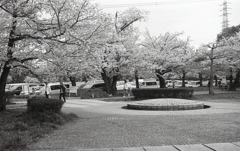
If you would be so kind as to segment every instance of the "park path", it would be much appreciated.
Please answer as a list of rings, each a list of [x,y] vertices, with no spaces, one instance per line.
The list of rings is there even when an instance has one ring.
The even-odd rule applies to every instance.
[[[83,151],[166,151],[191,151],[195,150],[202,151],[240,151],[240,129],[239,125],[240,121],[240,102],[221,102],[205,101],[203,102],[211,106],[211,108],[199,110],[177,111],[145,111],[127,110],[123,108],[128,102],[124,101],[114,102],[107,102],[94,99],[88,99],[68,98],[63,107],[63,111],[67,113],[71,112],[77,114],[80,118],[76,121],[63,126],[58,130],[53,132],[51,135],[40,140],[36,143],[29,147],[33,150],[38,150]]]

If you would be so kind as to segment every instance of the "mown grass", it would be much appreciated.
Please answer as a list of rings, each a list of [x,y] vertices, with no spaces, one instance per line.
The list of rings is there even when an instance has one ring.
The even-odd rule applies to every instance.
[[[237,92],[232,91],[234,92],[224,93],[218,93],[213,95],[205,94],[194,95],[191,99],[194,100],[204,101],[217,102],[215,103],[219,102],[217,103],[223,102],[221,103],[239,102],[240,104],[240,95],[239,91]]]
[[[75,120],[77,116],[71,113],[70,114],[60,113],[59,114],[55,113],[40,113],[28,114],[25,109],[9,109],[4,112],[0,112],[0,149],[1,151],[14,150],[23,150],[27,149],[28,145],[35,142],[39,139],[44,137],[60,127],[62,125]]]

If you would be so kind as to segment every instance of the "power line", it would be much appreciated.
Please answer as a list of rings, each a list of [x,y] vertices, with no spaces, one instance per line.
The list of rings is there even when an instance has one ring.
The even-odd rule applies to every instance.
[[[140,6],[150,6],[165,5],[178,4],[191,3],[206,2],[213,1],[217,1],[215,0],[198,0],[192,1],[194,0],[190,0],[186,1],[173,1],[157,2],[143,3],[139,3],[125,4],[109,5],[101,5],[98,7],[103,8],[114,8],[125,7]]]

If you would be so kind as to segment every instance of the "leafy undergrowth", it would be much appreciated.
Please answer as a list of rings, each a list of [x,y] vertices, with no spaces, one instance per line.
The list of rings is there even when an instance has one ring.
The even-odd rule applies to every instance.
[[[58,129],[60,126],[69,122],[73,121],[78,118],[75,114],[69,113],[71,114],[59,113],[60,114],[54,113],[40,113],[28,114],[26,113],[26,109],[11,109],[13,110],[8,110],[4,112],[0,112],[0,150],[22,150],[27,149],[27,146],[32,143],[37,141],[37,140],[46,136],[54,130]]]

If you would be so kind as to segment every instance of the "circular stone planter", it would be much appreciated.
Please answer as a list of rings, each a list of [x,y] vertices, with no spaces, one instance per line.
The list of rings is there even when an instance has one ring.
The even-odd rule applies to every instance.
[[[183,110],[189,110],[200,109],[204,109],[204,103],[194,101],[190,100],[183,99],[165,98],[167,99],[152,99],[141,101],[129,103],[128,102],[127,107],[128,109],[145,110],[161,110],[166,111]]]

